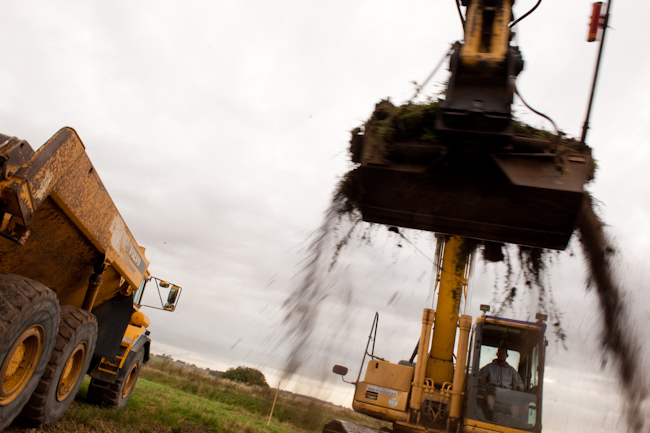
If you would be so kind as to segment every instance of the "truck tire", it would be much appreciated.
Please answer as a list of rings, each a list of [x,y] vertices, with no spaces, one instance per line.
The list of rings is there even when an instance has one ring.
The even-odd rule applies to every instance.
[[[52,423],[58,421],[64,414],[74,399],[89,367],[97,338],[97,320],[94,315],[84,310],[67,305],[62,304],[58,336],[48,364],[42,376],[36,389],[27,403],[23,408],[19,419],[24,423],[31,426],[39,426],[44,423]]]
[[[134,389],[141,369],[143,365],[144,353],[144,348],[136,352],[130,352],[122,368],[118,373],[116,381],[112,383],[99,380],[93,378],[90,383],[88,391],[87,398],[91,403],[106,407],[111,407],[117,409],[123,408],[127,403]]]
[[[10,424],[19,413],[34,391],[47,365],[54,346],[58,329],[60,309],[57,296],[52,290],[37,282],[17,275],[0,273],[0,431]]]

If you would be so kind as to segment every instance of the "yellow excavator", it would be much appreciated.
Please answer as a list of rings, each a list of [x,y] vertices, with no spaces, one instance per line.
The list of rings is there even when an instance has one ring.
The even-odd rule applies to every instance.
[[[512,10],[514,0],[461,0],[467,11],[463,19],[464,43],[455,43],[450,59],[450,81],[431,126],[436,140],[413,139],[401,122],[396,125],[402,130],[385,140],[389,116],[380,103],[364,131],[354,131],[351,150],[353,161],[359,164],[354,197],[365,221],[437,232],[438,244],[436,258],[438,299],[436,309],[424,309],[419,344],[410,359],[393,364],[374,355],[378,316],[374,321],[364,358],[355,386],[353,409],[372,417],[392,422],[392,432],[423,432],[510,433],[542,431],[542,400],[546,339],[546,316],[538,313],[535,323],[487,315],[490,306],[480,306],[484,314],[473,323],[470,315],[460,314],[461,299],[466,293],[472,255],[480,242],[511,243],[539,248],[564,249],[572,235],[584,196],[584,186],[593,173],[591,149],[582,142],[554,137],[543,138],[518,135],[513,125],[511,109],[517,75],[524,67],[519,49],[511,44],[513,26],[531,12],[514,21]],[[499,349],[507,351],[508,363],[516,369],[523,385],[503,388],[480,380],[481,369],[496,357]],[[336,419],[325,426],[323,433],[358,433],[376,431]],[[335,365],[334,372],[345,376],[348,368]],[[360,378],[365,365],[365,378]]]
[[[379,316],[375,316],[361,368],[369,355],[364,380],[360,381],[361,369],[355,385],[353,409],[374,418],[392,422],[394,433],[443,432],[492,433],[541,432],[543,383],[546,340],[546,316],[538,313],[536,322],[521,321],[485,315],[490,306],[480,306],[484,313],[473,324],[471,315],[459,315],[462,297],[467,294],[467,283],[471,268],[471,258],[477,242],[457,236],[440,236],[436,258],[438,291],[438,298],[436,310],[426,308],[423,313],[421,335],[416,349],[410,359],[392,363],[375,355],[374,348]],[[479,370],[495,358],[499,347],[507,350],[509,364],[517,370],[523,384],[519,390],[479,382]],[[323,433],[347,433],[376,431],[340,420],[334,420],[325,425]],[[343,375],[347,374],[347,368],[336,365],[333,372]],[[369,352],[370,341],[374,344]]]

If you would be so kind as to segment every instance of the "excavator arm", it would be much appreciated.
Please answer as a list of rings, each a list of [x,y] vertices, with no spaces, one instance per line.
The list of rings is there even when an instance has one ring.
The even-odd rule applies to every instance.
[[[523,69],[523,60],[518,48],[510,45],[512,32],[509,26],[513,16],[511,10],[514,0],[467,0],[462,3],[467,6],[466,19],[464,23],[464,43],[457,43],[451,56],[450,65],[451,78],[436,126],[439,131],[450,131],[483,136],[487,134],[498,135],[512,135],[511,112],[511,104],[513,99],[515,78]]]
[[[395,105],[388,101],[381,101],[363,128],[354,132],[350,147],[353,158],[360,166],[352,178],[355,183],[350,189],[365,221],[485,240],[561,250],[565,248],[572,234],[584,196],[584,184],[594,176],[591,149],[582,142],[526,127],[513,121],[511,111],[516,76],[524,67],[518,47],[511,45],[512,0],[466,0],[465,40],[457,43],[450,58],[451,77],[444,98],[432,103]]]

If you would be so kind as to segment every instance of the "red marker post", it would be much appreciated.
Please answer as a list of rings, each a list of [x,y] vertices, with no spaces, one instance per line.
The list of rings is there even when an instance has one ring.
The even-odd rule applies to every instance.
[[[602,2],[594,2],[593,6],[591,19],[589,27],[588,42],[593,42],[597,40],[599,31],[602,27],[603,21],[601,14]]]
[[[590,21],[588,42],[597,41],[599,30],[602,29],[600,33],[600,45],[593,80],[590,97],[587,110],[586,118],[583,127],[581,142],[585,143],[587,132],[589,128],[589,120],[593,102],[598,75],[604,44],[606,31],[608,24],[612,2],[612,0],[609,0],[606,9],[604,17],[601,14],[602,2],[597,2],[593,4],[591,22]]]

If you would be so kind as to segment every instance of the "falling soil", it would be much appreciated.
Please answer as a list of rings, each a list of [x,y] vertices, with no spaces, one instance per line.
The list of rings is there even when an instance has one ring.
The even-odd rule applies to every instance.
[[[648,393],[648,385],[644,367],[640,365],[640,344],[629,319],[627,308],[623,299],[624,292],[616,277],[614,268],[616,252],[613,242],[609,239],[604,231],[604,224],[594,210],[594,199],[586,193],[581,216],[577,228],[588,271],[587,287],[596,290],[603,324],[603,333],[600,338],[605,359],[611,359],[615,367],[624,398],[628,427],[636,432],[641,431],[645,421],[640,406]]]
[[[290,341],[291,350],[285,363],[282,380],[286,380],[299,372],[313,354],[307,349],[312,341],[311,337],[316,328],[323,303],[329,296],[342,296],[347,307],[350,307],[350,292],[334,286],[330,272],[336,263],[340,251],[349,241],[361,221],[361,216],[351,207],[345,194],[336,193],[325,215],[322,225],[310,235],[310,241],[305,254],[305,259],[300,267],[295,289],[282,305],[286,313],[283,320],[286,331],[285,338]],[[345,327],[345,323],[341,323],[341,330]],[[347,316],[341,313],[341,317]]]
[[[556,341],[566,349],[566,340],[567,336],[562,324],[562,313],[555,303],[550,279],[548,274],[558,253],[550,250],[518,245],[513,246],[490,242],[483,242],[483,262],[504,262],[507,268],[505,281],[500,288],[498,281],[494,281],[496,307],[495,316],[504,317],[521,294],[535,295],[535,312],[547,314]],[[512,249],[516,249],[516,264],[512,253]],[[495,247],[499,247],[498,252]]]

